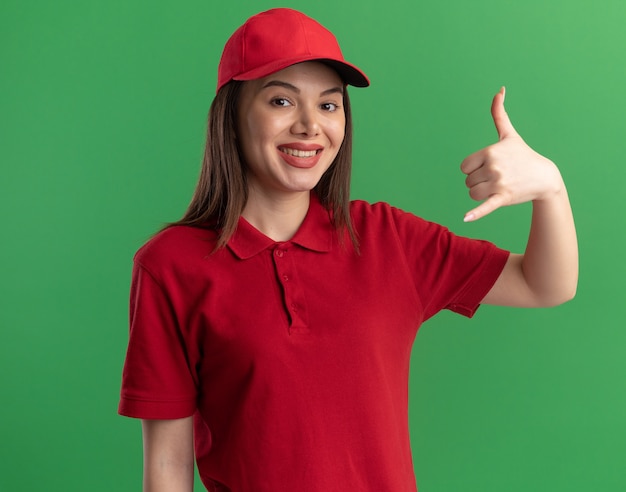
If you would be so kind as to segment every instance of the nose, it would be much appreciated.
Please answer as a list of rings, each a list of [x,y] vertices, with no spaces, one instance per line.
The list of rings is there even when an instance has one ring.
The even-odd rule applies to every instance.
[[[291,129],[292,133],[308,137],[319,135],[321,130],[320,127],[319,116],[315,108],[305,107],[300,107],[297,113],[297,115]]]

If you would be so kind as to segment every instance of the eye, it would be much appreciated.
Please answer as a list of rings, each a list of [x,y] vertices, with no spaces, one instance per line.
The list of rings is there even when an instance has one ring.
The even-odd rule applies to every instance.
[[[321,109],[325,111],[332,112],[336,111],[339,107],[337,104],[328,102],[330,103],[324,103],[320,105]]]
[[[271,103],[272,105],[280,107],[286,107],[291,105],[291,103],[288,99],[280,97],[279,97],[271,99]]]

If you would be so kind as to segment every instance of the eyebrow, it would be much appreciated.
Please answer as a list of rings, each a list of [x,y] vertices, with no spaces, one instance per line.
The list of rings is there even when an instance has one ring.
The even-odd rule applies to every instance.
[[[263,85],[262,89],[275,86],[282,87],[296,93],[297,95],[301,93],[300,89],[290,83],[278,80],[272,80]],[[343,87],[337,86],[320,92],[320,96],[324,96],[335,93],[343,94]]]

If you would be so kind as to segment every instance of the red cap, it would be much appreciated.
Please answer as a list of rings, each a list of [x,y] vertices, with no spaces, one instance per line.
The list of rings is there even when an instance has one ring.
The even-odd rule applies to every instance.
[[[234,32],[225,45],[219,65],[217,91],[230,80],[252,80],[264,77],[294,64],[306,61],[319,60],[333,67],[346,83],[358,87],[365,87],[369,85],[368,77],[355,66],[345,61],[335,36],[315,20],[295,10],[286,8],[276,8],[253,16]]]

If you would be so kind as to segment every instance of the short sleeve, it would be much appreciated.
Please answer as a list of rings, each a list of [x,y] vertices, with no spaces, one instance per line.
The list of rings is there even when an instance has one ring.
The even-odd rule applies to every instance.
[[[118,410],[120,414],[132,417],[150,419],[170,419],[191,416],[196,408],[197,391],[193,369],[190,365],[183,333],[178,325],[175,313],[166,291],[144,267],[135,261],[132,277],[130,301],[130,331],[128,348],[122,376],[121,398]]]
[[[498,278],[509,256],[509,252],[499,248],[489,242],[456,235],[441,225],[427,221],[397,209],[393,209],[394,218],[399,236],[404,248],[409,268],[414,278],[415,286],[424,308],[424,321],[443,309],[447,309],[469,317],[473,316],[485,296]]]

